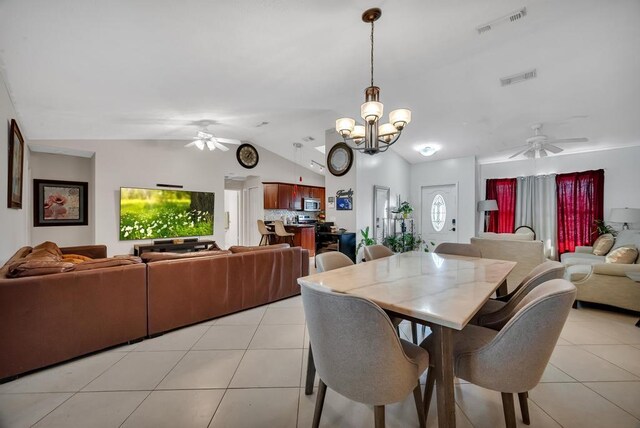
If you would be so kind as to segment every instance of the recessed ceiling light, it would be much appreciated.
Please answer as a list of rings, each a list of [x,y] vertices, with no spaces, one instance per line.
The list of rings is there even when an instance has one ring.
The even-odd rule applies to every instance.
[[[326,154],[325,145],[319,145],[321,146],[317,146],[314,148],[323,154]]]
[[[433,146],[427,145],[425,146],[424,146],[419,149],[419,153],[424,156],[427,157],[434,155],[439,149]]]

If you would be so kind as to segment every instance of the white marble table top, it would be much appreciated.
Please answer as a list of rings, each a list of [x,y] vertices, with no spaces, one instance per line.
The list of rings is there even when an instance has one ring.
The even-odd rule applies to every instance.
[[[314,285],[327,288],[335,292],[351,294],[370,299],[384,309],[425,321],[460,330],[464,327],[515,266],[517,262],[419,252],[410,252],[304,277],[298,279],[299,284]]]

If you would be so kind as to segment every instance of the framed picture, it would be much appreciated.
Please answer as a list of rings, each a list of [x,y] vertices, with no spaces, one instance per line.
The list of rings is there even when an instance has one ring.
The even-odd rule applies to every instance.
[[[331,209],[335,209],[335,197],[331,196],[329,197],[328,198],[328,208]]]
[[[352,198],[350,197],[337,197],[336,200],[337,210],[352,210]]]
[[[34,227],[51,226],[67,226],[88,225],[88,182],[57,181],[53,180],[33,179],[34,207]]]
[[[23,180],[24,141],[16,121],[11,119],[8,149],[8,208],[22,209]]]

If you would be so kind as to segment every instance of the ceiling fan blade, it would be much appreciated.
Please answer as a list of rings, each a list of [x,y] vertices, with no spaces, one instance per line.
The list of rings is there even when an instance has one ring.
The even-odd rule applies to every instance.
[[[548,155],[547,151],[543,148],[538,151],[539,155],[540,158],[545,157],[549,156]]]
[[[195,145],[195,141],[192,141],[192,142],[185,144],[184,148],[185,147],[191,147]]]
[[[523,154],[526,158],[530,159],[535,157],[535,150],[532,148],[524,152]]]
[[[216,141],[212,141],[212,142],[215,146],[216,147],[222,151],[225,152],[229,150],[229,148],[223,145]]]
[[[509,157],[509,159],[512,159],[522,154],[528,150],[528,148],[526,148],[524,149],[519,151]]]
[[[236,139],[230,139],[224,138],[214,137],[217,142],[226,144],[239,145],[243,143],[240,140]]]
[[[211,151],[214,151],[216,148],[215,142],[212,140],[207,140],[206,143],[207,148]]]
[[[585,137],[581,137],[579,138],[574,138],[558,139],[550,140],[550,142],[557,143],[572,143],[587,142],[590,140],[589,139]]]
[[[549,151],[554,154],[556,154],[561,152],[564,150],[561,148],[548,143],[547,143],[545,144],[544,144],[543,148]]]

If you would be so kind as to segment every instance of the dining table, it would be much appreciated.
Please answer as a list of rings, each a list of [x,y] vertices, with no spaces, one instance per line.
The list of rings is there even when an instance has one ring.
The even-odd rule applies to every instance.
[[[298,284],[321,287],[336,293],[342,293],[366,298],[374,302],[392,316],[398,316],[430,327],[435,343],[434,355],[429,355],[436,373],[436,396],[439,427],[455,427],[454,367],[453,360],[453,335],[463,329],[502,283],[515,266],[517,262],[413,251],[299,278]],[[312,394],[315,372],[311,342],[309,352],[305,394]]]

